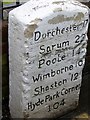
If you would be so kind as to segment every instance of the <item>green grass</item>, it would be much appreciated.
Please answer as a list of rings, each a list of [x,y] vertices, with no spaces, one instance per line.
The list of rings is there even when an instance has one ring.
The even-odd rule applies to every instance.
[[[9,4],[13,2],[11,2],[3,2],[3,4]]]
[[[11,4],[16,2],[16,0],[6,0],[9,2],[7,2],[4,0],[3,3],[4,5]]]
[[[3,2],[4,5],[9,4],[15,3],[13,2]]]

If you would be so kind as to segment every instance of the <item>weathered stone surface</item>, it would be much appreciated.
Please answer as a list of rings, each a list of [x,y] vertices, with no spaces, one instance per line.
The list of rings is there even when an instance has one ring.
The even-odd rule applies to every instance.
[[[77,0],[80,2],[85,5],[89,7],[89,15],[90,13],[90,0]]]
[[[90,0],[78,0],[76,1],[83,2],[89,2]],[[28,0],[20,0],[21,3],[24,3],[30,1]]]
[[[63,0],[52,0],[48,1],[44,0],[32,0],[27,3],[17,8],[10,12],[9,17],[9,51],[10,81],[10,108],[11,114],[13,118],[51,118],[59,116],[77,107],[78,103],[82,77],[82,70],[84,66],[85,60],[87,41],[87,33],[89,18],[88,8],[80,3],[75,1],[69,0],[71,1]]]

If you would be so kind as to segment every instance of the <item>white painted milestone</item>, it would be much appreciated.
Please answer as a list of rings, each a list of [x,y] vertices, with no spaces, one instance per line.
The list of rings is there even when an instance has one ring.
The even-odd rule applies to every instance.
[[[87,37],[87,32],[89,20],[88,9],[86,6],[76,1],[60,0],[32,0],[19,7],[12,10],[9,14],[9,55],[10,77],[9,75],[10,81],[10,111],[12,118],[52,118],[60,116],[73,109],[77,107],[79,98],[81,84],[82,78],[82,71],[85,63],[85,59],[87,42],[88,38]]]

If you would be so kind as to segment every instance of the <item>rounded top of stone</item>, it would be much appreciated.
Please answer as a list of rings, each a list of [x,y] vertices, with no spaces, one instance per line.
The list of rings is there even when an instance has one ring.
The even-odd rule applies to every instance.
[[[10,14],[13,18],[14,17],[20,21],[21,23],[28,24],[32,23],[32,21],[35,21],[33,20],[38,19],[38,21],[43,19],[44,18],[45,18],[50,15],[52,16],[53,13],[58,14],[58,12],[62,12],[63,15],[63,12],[67,14],[67,16],[70,15],[72,15],[72,11],[74,11],[76,13],[82,11],[82,12],[86,10],[87,11],[88,6],[87,8],[85,5],[83,5],[77,1],[71,0],[67,1],[69,0],[30,0],[30,1],[16,8],[11,11],[10,10],[9,16]]]

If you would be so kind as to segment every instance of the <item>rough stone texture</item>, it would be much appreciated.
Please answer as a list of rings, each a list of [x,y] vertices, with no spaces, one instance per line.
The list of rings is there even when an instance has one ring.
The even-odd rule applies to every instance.
[[[9,51],[10,81],[10,111],[13,118],[44,118],[57,117],[77,107],[78,103],[82,77],[82,70],[84,66],[85,60],[87,41],[87,32],[89,20],[88,8],[80,3],[75,1],[61,1],[57,1],[51,0],[46,2],[46,0],[31,0],[31,1],[11,11],[9,15]]]
[[[78,0],[76,1],[83,2],[89,2],[90,0]],[[30,1],[28,0],[20,0],[21,3],[24,3]]]
[[[90,13],[90,0],[77,0],[80,2],[85,5],[89,7],[89,15]]]

